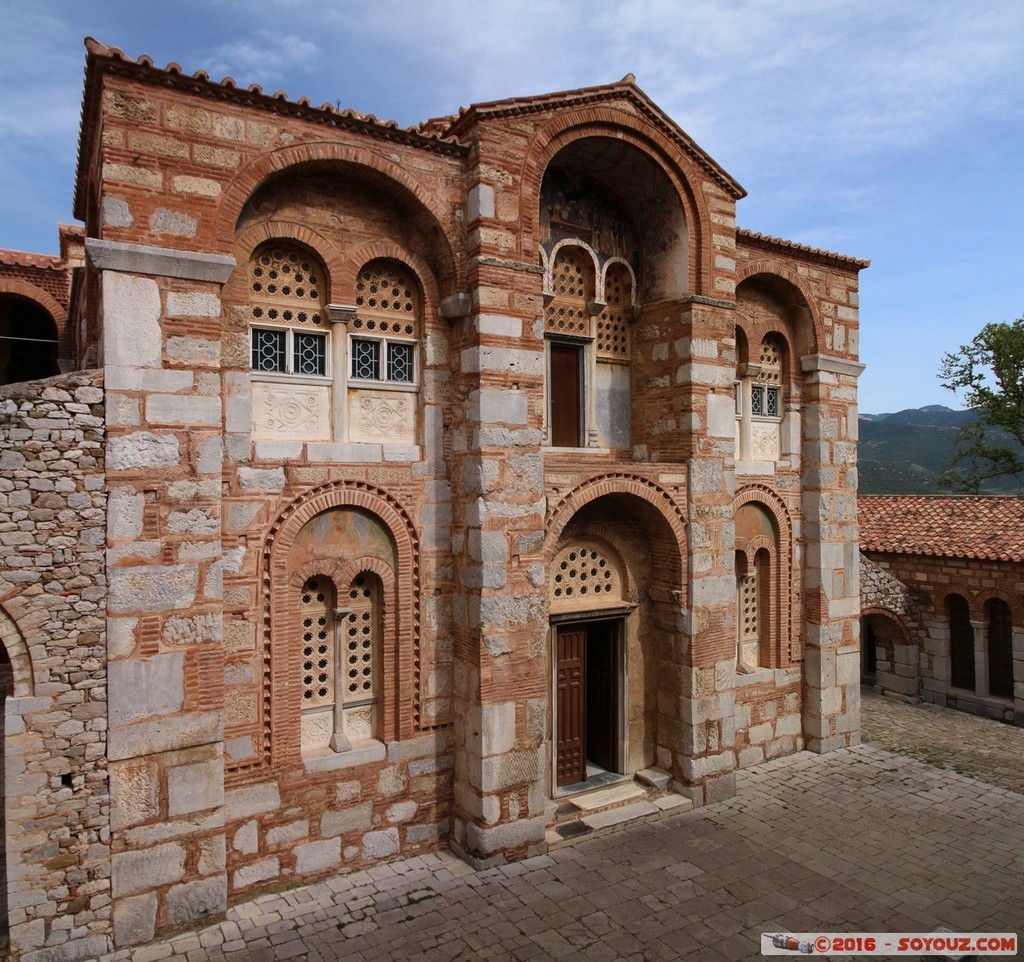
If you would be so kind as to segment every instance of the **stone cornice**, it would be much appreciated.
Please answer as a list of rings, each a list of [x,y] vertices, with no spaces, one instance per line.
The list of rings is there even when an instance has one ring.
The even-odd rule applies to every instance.
[[[847,376],[858,377],[864,372],[866,366],[862,363],[843,358],[819,354],[815,354],[800,357],[801,369],[805,372],[824,372]]]
[[[85,239],[86,259],[93,269],[168,277],[224,284],[235,270],[236,262],[233,257],[220,254],[177,250],[90,238]]]

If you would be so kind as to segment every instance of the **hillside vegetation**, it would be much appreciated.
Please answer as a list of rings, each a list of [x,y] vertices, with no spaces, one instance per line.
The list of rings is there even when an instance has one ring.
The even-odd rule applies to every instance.
[[[939,476],[947,467],[955,447],[959,428],[975,417],[971,411],[956,411],[939,404],[925,407],[878,415],[862,414],[859,419],[860,438],[858,446],[859,492],[863,494],[946,494],[955,492],[939,483]],[[1017,479],[1001,478],[985,483],[980,492],[984,494],[1019,494]]]

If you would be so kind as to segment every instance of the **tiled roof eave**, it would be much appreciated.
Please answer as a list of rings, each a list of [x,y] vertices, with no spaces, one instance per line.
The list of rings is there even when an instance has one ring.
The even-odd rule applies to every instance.
[[[795,256],[834,266],[845,268],[853,268],[859,271],[870,266],[871,261],[805,245],[739,227],[736,232],[737,241],[752,247],[782,252],[789,256]]]

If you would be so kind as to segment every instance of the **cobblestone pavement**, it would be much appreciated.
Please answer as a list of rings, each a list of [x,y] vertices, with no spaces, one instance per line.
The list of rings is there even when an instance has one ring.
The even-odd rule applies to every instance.
[[[417,857],[257,899],[231,909],[225,922],[162,942],[107,957],[128,962],[228,960],[348,960],[575,960],[654,962],[684,958],[720,962],[760,959],[761,932],[842,931],[1016,931],[1024,927],[1024,799],[1012,790],[931,766],[907,754],[889,752],[876,743],[824,755],[801,753],[740,773],[738,794],[727,801],[561,849],[513,865],[476,872],[447,853]],[[864,726],[881,741],[904,738],[919,718],[922,738],[933,730],[964,755],[973,744],[943,733],[946,710],[873,705],[868,698]],[[1022,734],[996,722],[969,719],[974,745],[1003,752],[1003,738]]]
[[[974,777],[1024,794],[1024,729],[935,705],[909,705],[891,698],[865,691],[862,695],[862,728],[864,739],[894,752],[909,755],[932,765]]]

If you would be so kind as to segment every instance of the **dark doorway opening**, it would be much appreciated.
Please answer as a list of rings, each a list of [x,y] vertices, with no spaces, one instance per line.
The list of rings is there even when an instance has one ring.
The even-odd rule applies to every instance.
[[[874,685],[876,681],[877,661],[876,639],[874,630],[870,622],[862,617],[861,622],[861,679],[864,684]]]
[[[0,296],[0,385],[51,377],[59,373],[56,327],[52,318],[42,307],[24,298],[14,295]]]
[[[588,769],[614,773],[621,772],[620,744],[621,718],[621,619],[604,620],[560,625],[556,628],[557,685],[556,722],[556,787],[562,787],[588,781]]]

